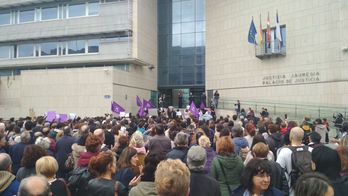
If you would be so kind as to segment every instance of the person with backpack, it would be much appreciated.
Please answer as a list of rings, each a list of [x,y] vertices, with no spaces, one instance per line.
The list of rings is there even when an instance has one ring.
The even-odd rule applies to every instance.
[[[304,173],[311,172],[311,154],[312,148],[307,146],[302,145],[302,141],[304,136],[304,132],[302,128],[298,127],[293,127],[290,131],[289,137],[290,145],[281,149],[280,150],[276,162],[280,164],[281,167],[285,170],[289,184],[290,190],[290,195],[293,195],[293,190],[296,182],[299,177]]]
[[[88,166],[91,158],[98,155],[99,151],[100,153],[102,143],[99,137],[95,135],[90,134],[86,139],[85,145],[86,147],[87,152],[84,152],[80,153],[80,156],[77,164],[77,168],[74,169],[70,174],[70,176],[68,180],[68,186],[73,196],[86,196],[87,192],[88,192],[87,187],[88,181],[94,178],[94,177],[90,171],[89,172]]]

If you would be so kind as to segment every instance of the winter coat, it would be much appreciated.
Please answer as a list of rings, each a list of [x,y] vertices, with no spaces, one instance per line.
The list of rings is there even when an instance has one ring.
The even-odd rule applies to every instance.
[[[141,181],[138,185],[132,188],[129,193],[129,196],[158,196],[157,191],[155,187],[155,183],[150,181]]]
[[[20,167],[21,163],[22,156],[23,158],[24,148],[28,145],[26,144],[21,142],[12,146],[10,146],[9,151],[9,155],[11,156],[12,162],[12,173],[15,175]]]
[[[282,146],[281,142],[282,138],[281,139],[281,134],[279,133],[273,133],[275,134],[271,134],[266,140],[266,144],[267,143],[269,148],[272,152],[275,157],[276,160],[277,150]]]
[[[322,124],[317,124],[315,127],[315,131],[321,135],[321,139],[320,141],[321,143],[325,143],[325,141],[326,133],[328,132],[326,126]]]
[[[168,153],[171,149],[171,140],[167,137],[164,135],[156,135],[150,139],[149,142],[149,152],[153,152],[158,151],[165,153]]]
[[[80,154],[80,153],[85,152],[86,152],[86,150],[85,146],[78,145],[76,142],[75,144],[74,144],[71,146],[73,159],[74,161],[74,168],[78,167],[77,166],[77,161],[79,160]]]
[[[20,183],[18,182],[13,174],[7,171],[0,171],[0,195],[3,196],[10,196],[17,195]]]
[[[227,185],[229,186],[231,191],[232,191],[240,185],[240,178],[242,171],[244,167],[242,159],[238,155],[234,154],[226,156],[224,156],[218,155],[214,158],[212,167],[211,168],[211,176],[213,177],[219,182],[220,186],[221,195],[225,196],[226,195],[230,195]],[[225,175],[223,173],[221,166],[223,167]]]
[[[56,146],[56,155],[55,153],[56,159],[57,161],[60,169],[64,169],[65,167],[65,162],[67,159],[68,158],[68,154],[72,152],[72,148],[71,147],[75,142],[75,138],[74,138],[71,136],[63,136],[57,141]]]
[[[21,180],[25,178],[36,174],[36,172],[35,167],[30,168],[22,167],[18,170],[18,171],[16,175],[16,179],[20,182],[21,182]]]
[[[221,195],[219,182],[215,179],[208,175],[204,174],[204,171],[197,171],[191,170],[191,174],[190,179],[191,177],[190,184],[190,196],[219,196]]]
[[[80,156],[77,163],[77,167],[88,167],[89,162],[91,158],[91,157],[96,156],[98,155],[98,151],[97,153],[87,152],[84,152],[80,153]]]
[[[190,149],[186,146],[180,146],[178,147],[174,147],[171,151],[167,153],[166,157],[169,159],[180,159],[183,163],[187,163],[187,157],[188,149]]]
[[[272,187],[267,190],[267,191],[262,194],[264,196],[284,196],[284,194],[279,190],[275,188]],[[246,189],[241,186],[236,189],[235,189],[231,195],[232,196],[243,196],[246,194],[244,194],[246,190]]]

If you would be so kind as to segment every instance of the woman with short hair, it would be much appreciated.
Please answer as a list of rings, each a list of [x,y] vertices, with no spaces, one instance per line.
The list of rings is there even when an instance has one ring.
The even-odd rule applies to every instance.
[[[65,182],[65,181],[56,178],[56,174],[58,170],[58,164],[56,160],[56,159],[51,156],[44,156],[37,160],[35,168],[36,168],[36,173],[42,175],[46,177],[50,185],[50,189],[52,193],[52,196],[68,196],[70,195],[70,191],[69,191]]]
[[[220,138],[217,142],[216,151],[217,149],[217,155],[214,159],[212,165],[210,173],[212,177],[213,177],[218,181],[220,185],[221,195],[230,195],[232,191],[240,185],[239,179],[244,167],[243,162],[240,156],[236,155],[234,152],[234,145],[232,140],[229,136],[225,136]]]
[[[242,185],[235,190],[234,190],[232,195],[235,196],[253,195],[258,196],[264,195],[265,196],[283,196],[284,194],[279,190],[271,186],[271,165],[270,165],[268,160],[256,158],[255,158],[251,160],[250,160],[244,169],[240,179]]]

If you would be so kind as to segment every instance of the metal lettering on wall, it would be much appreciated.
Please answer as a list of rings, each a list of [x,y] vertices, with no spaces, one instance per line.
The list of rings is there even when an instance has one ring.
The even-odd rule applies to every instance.
[[[285,74],[281,74],[264,76],[262,80],[262,84],[263,86],[276,85],[298,84],[307,83],[312,83],[319,82],[320,80],[320,72],[312,71],[310,72],[298,72]]]

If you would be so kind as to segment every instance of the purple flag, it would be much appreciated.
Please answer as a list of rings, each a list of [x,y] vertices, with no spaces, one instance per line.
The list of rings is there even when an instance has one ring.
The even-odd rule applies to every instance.
[[[136,98],[137,107],[138,105],[139,107],[142,106],[142,103],[139,97],[137,95]]]
[[[191,102],[190,109],[189,110],[192,114],[193,115],[196,117],[200,116],[199,115],[199,112],[197,108],[196,107],[196,106],[194,102]]]
[[[46,121],[51,122],[53,122],[55,120],[56,116],[56,112],[54,111],[49,111],[48,110],[47,115]]]
[[[111,111],[117,113],[123,112],[126,110],[114,101],[111,103]]]
[[[156,108],[156,107],[149,99],[148,101],[144,99],[143,100],[143,107],[148,109],[151,108]]]
[[[139,110],[138,113],[141,118],[145,117],[145,109],[142,105],[142,108],[141,106]]]
[[[202,110],[206,108],[205,103],[202,101],[200,105],[200,109],[202,109]]]
[[[61,123],[67,122],[69,118],[67,114],[59,114],[59,122],[63,122]]]

